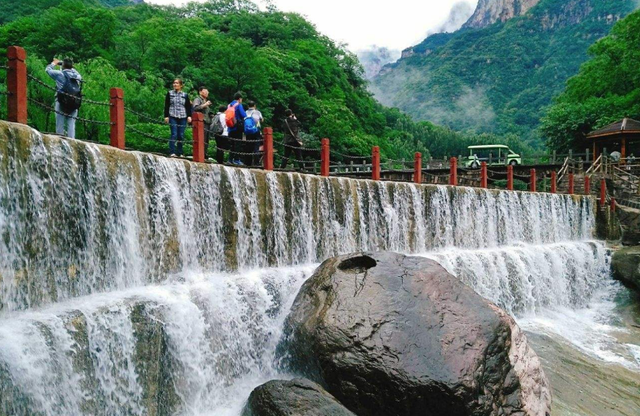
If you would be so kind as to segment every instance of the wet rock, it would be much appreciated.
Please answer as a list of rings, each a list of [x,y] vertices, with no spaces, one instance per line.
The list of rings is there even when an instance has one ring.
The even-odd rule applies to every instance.
[[[306,379],[295,379],[290,381],[274,380],[264,384],[253,390],[241,416],[285,416],[294,415],[317,416],[356,416],[348,410],[320,386]]]
[[[614,278],[618,280],[628,287],[635,290],[640,293],[640,245],[632,247],[621,249],[614,253],[612,259],[612,268]]]
[[[149,416],[169,415],[174,414],[179,405],[180,401],[174,387],[174,376],[175,370],[168,344],[168,337],[159,311],[150,303],[141,302],[133,305],[131,315],[132,324],[136,341],[135,352],[135,363],[137,378],[143,390],[143,402]]]
[[[432,260],[391,253],[361,253],[328,259],[301,288],[285,326],[285,337],[278,350],[293,371],[299,372],[320,383],[345,406],[358,415],[549,415],[551,399],[549,386],[537,356],[529,346],[525,336],[510,316],[465,285]]]

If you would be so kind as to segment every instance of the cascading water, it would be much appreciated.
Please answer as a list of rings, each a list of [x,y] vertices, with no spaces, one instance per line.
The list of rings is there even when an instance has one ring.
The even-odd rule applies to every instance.
[[[589,198],[520,193],[509,193],[466,188],[450,189],[446,187],[365,181],[233,169],[225,167],[200,165],[137,153],[126,153],[95,145],[41,136],[33,131],[20,149],[17,142],[8,142],[0,155],[0,236],[2,286],[0,304],[2,310],[18,310],[74,297],[162,281],[180,270],[227,271],[317,262],[333,255],[367,249],[418,252],[449,247],[472,248],[498,247],[521,242],[535,244],[589,238],[593,223],[593,204]]]
[[[281,326],[299,288],[320,260],[338,254],[362,250],[390,250],[422,254],[437,260],[483,295],[521,318],[559,307],[577,309],[587,305],[608,280],[608,254],[602,243],[591,241],[595,211],[590,198],[342,179],[207,166],[51,137],[23,128],[0,128],[0,187],[0,414],[59,415],[141,414],[237,415],[253,386],[279,375],[273,361]]]

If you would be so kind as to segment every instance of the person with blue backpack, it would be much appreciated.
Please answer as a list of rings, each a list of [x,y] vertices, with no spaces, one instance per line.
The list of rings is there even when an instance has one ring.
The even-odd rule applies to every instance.
[[[70,138],[75,138],[75,123],[82,100],[81,86],[82,77],[73,66],[73,62],[71,58],[66,58],[61,61],[55,57],[52,62],[46,67],[45,71],[56,83],[56,98],[54,110],[56,114],[56,134],[61,135],[65,135]],[[62,66],[61,71],[54,68],[58,66]]]
[[[239,156],[238,153],[244,149],[246,143],[243,143],[244,129],[244,121],[247,115],[242,105],[243,96],[241,92],[237,92],[234,96],[234,100],[229,104],[225,113],[225,118],[228,129],[230,149],[229,162],[235,165],[244,165]]]
[[[260,158],[259,155],[260,149],[263,144],[263,139],[261,131],[261,124],[263,121],[263,117],[260,111],[256,107],[256,103],[252,101],[247,102],[248,108],[246,112],[247,116],[244,121],[244,130],[246,141],[245,153],[250,153],[250,155],[246,155],[244,163],[251,166],[256,166]]]

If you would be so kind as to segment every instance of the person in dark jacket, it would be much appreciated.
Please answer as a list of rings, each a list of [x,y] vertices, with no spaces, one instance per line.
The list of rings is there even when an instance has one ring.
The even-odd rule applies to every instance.
[[[81,82],[82,77],[73,66],[73,62],[71,58],[65,58],[62,62],[56,58],[46,67],[46,73],[55,80],[57,92],[55,104],[56,122],[56,134],[65,135],[65,125],[67,137],[75,138],[75,124],[78,113],[77,109],[69,111],[64,109],[58,98],[58,94],[61,94],[67,78],[71,78]],[[62,65],[61,70],[56,70],[55,67]]]
[[[302,161],[302,153],[301,148],[303,144],[299,137],[299,133],[301,128],[301,124],[291,110],[287,109],[285,112],[285,118],[282,127],[284,134],[284,144],[285,146],[284,155],[280,166],[283,170],[287,166],[289,158],[293,152],[300,170],[304,168]]]
[[[183,150],[183,145],[184,133],[187,123],[191,123],[191,117],[192,107],[188,94],[182,91],[183,83],[182,79],[175,79],[173,83],[173,89],[167,92],[165,99],[165,107],[164,109],[165,123],[169,123],[171,131],[171,137],[169,143],[169,151],[171,157],[182,156]]]

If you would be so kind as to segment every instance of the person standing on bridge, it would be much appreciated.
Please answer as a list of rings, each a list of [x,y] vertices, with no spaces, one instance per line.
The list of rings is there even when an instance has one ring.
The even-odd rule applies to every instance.
[[[54,110],[56,114],[56,134],[61,135],[65,135],[65,125],[66,127],[66,136],[70,138],[75,138],[75,123],[81,101],[81,94],[80,96],[82,77],[75,68],[74,70],[72,58],[65,58],[62,62],[55,57],[52,62],[47,66],[45,71],[51,78],[55,80],[57,89],[55,106]],[[61,70],[54,69],[54,67],[59,65],[63,66]]]
[[[213,133],[216,141],[216,160],[218,164],[224,164],[224,151],[229,149],[228,128],[226,124],[226,117],[225,113],[227,109],[227,106],[223,105],[218,108],[218,113],[214,115],[211,127]]]
[[[249,101],[248,104],[247,117],[245,118],[244,129],[247,142],[246,151],[248,154],[245,159],[245,163],[251,166],[255,166],[258,162],[260,149],[263,144],[263,139],[261,131],[261,124],[263,121],[263,117],[261,112],[257,110],[255,101]]]
[[[230,144],[230,153],[229,160],[231,164],[243,166],[244,164],[240,159],[238,153],[243,151],[246,144],[243,143],[244,135],[244,121],[247,116],[242,104],[243,96],[241,92],[237,92],[234,96],[234,100],[229,104],[225,113],[226,117],[226,124],[228,129]]]
[[[198,90],[199,95],[194,100],[192,104],[193,113],[198,112],[203,114],[205,130],[205,154],[207,153],[210,139],[212,135],[211,129],[212,121],[210,105],[211,107],[212,103],[208,100],[209,91],[205,87],[201,86]]]
[[[192,106],[188,94],[182,91],[183,83],[182,79],[175,79],[173,83],[173,89],[168,92],[165,97],[165,106],[164,110],[165,122],[170,125],[171,136],[169,142],[169,151],[171,157],[182,156],[183,150],[183,143],[184,133],[187,123],[191,123],[191,118]]]

